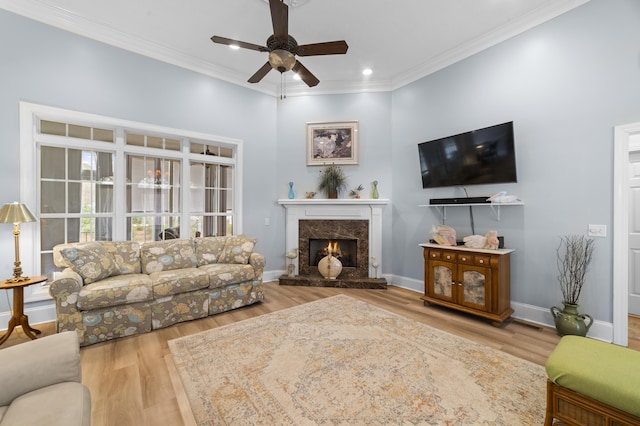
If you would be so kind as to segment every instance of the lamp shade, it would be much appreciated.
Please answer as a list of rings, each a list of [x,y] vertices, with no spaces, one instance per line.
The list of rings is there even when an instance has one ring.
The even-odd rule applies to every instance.
[[[34,222],[37,220],[32,213],[25,204],[14,202],[5,204],[0,211],[0,223],[19,223]]]

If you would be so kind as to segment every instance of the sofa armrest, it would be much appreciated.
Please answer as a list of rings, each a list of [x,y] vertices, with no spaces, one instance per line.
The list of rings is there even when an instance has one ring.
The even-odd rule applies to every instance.
[[[265,256],[259,253],[253,252],[249,258],[249,264],[254,268],[255,274],[256,279],[261,279],[262,277],[264,268],[266,264],[266,260]]]
[[[78,293],[83,285],[83,280],[81,276],[69,268],[67,268],[59,274],[51,283],[49,287],[49,293],[54,299],[63,298],[67,298],[68,294]]]
[[[65,382],[81,382],[81,372],[78,335],[74,332],[65,332],[30,341],[0,350],[0,384],[0,406],[7,406],[16,398],[29,392],[52,385]]]

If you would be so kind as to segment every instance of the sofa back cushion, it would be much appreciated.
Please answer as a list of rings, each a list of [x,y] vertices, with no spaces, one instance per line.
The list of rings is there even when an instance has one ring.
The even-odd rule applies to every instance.
[[[217,263],[225,247],[227,237],[221,236],[223,237],[212,237],[194,238],[193,240],[195,248],[197,262],[198,266],[209,264]]]
[[[219,258],[217,263],[224,263],[247,264],[250,256],[253,251],[256,241],[256,239],[247,237],[243,235],[226,236],[225,246]]]
[[[112,256],[121,274],[137,274],[141,272],[140,257],[140,243],[133,241],[101,241],[100,243]]]
[[[85,284],[89,284],[111,276],[119,275],[120,271],[115,262],[113,257],[100,243],[94,242],[89,242],[85,243],[80,243],[72,244],[60,250],[60,253],[69,266],[82,277]]]
[[[155,272],[179,269],[197,267],[196,257],[193,242],[188,239],[176,239],[174,240],[166,240],[146,243],[141,246],[141,265],[143,273],[148,274]]]

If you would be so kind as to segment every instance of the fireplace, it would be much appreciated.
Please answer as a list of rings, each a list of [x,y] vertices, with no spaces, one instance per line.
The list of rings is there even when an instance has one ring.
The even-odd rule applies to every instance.
[[[330,253],[341,262],[343,268],[353,268],[357,267],[357,240],[353,239],[317,239],[313,238],[309,240],[309,255],[308,262],[310,267],[316,267],[321,259]]]
[[[381,204],[386,204],[385,200],[312,200],[279,200],[287,209],[287,252],[297,249],[298,255],[294,262],[294,269],[298,272],[295,276],[283,275],[279,280],[281,285],[326,286],[360,288],[386,288],[387,283],[380,271],[372,267],[372,258],[376,258],[380,264],[381,252]],[[330,246],[333,253],[343,264],[342,271],[336,280],[324,279],[318,270],[317,264],[327,253]]]

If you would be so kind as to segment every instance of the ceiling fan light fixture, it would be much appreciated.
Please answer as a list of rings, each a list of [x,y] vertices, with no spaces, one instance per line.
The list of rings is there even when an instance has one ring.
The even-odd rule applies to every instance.
[[[280,49],[276,49],[269,53],[269,62],[273,68],[277,70],[282,73],[289,71],[293,68],[296,62],[295,55],[285,50]]]

